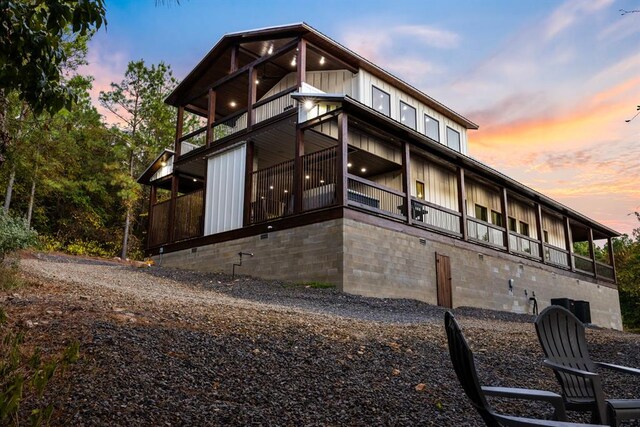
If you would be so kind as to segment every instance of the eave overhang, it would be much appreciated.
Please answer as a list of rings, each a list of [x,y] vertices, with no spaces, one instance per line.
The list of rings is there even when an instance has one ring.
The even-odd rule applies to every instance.
[[[174,156],[174,151],[165,149],[147,168],[140,176],[137,180],[138,184],[149,185],[154,174],[162,167],[163,167],[163,163],[168,163],[169,159]]]

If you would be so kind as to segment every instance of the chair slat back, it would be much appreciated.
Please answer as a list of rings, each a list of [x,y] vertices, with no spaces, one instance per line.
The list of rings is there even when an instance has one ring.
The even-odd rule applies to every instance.
[[[466,394],[487,425],[499,427],[500,425],[493,414],[491,408],[486,400],[477,377],[473,354],[466,341],[459,326],[454,317],[450,312],[445,312],[445,328],[447,335],[449,351],[452,363],[457,376]]]
[[[559,306],[551,306],[544,309],[536,319],[535,324],[538,337],[546,358],[553,362],[577,369],[595,372],[595,367],[589,356],[586,343],[584,326],[569,310]],[[563,389],[563,394],[570,399],[594,398],[595,393],[590,382],[573,374],[555,372],[556,376]]]

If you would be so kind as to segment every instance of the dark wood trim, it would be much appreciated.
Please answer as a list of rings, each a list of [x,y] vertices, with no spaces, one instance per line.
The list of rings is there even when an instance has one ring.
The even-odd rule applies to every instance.
[[[614,253],[613,242],[611,237],[608,237],[607,242],[608,246],[609,258],[610,264],[613,269],[613,281],[617,283],[617,277],[615,265],[615,257]]]
[[[157,202],[157,188],[155,185],[151,185],[150,191],[148,211],[147,238],[145,244],[145,248],[148,249],[149,247],[149,235],[153,229],[152,225],[153,223],[153,207]]]
[[[509,219],[508,210],[508,195],[506,187],[501,187],[501,207],[503,218],[503,223],[507,231],[504,235],[504,245],[507,252],[511,253],[511,249],[510,245],[509,234],[508,225],[509,227],[508,217]]]
[[[464,241],[468,240],[468,236],[466,204],[465,174],[465,170],[461,167],[457,167],[458,205],[461,216],[460,217],[460,230]]]
[[[346,206],[348,203],[348,191],[347,187],[348,183],[347,179],[348,173],[347,163],[348,161],[348,115],[341,111],[338,116],[338,142],[336,160],[337,181],[336,190],[337,201],[339,205]]]
[[[202,126],[204,127],[199,128],[194,131],[193,131],[186,135],[182,136],[179,138],[179,142],[183,142],[206,131],[207,131],[207,126]]]
[[[378,208],[373,207],[369,205],[351,200],[348,200],[348,206],[353,208],[357,208],[361,210],[374,213],[379,216],[396,219],[406,224],[406,216],[397,214]]]
[[[406,196],[406,193],[402,191],[399,191],[393,188],[379,184],[361,177],[348,173],[347,176],[349,180],[352,180],[363,184],[380,190],[403,198]]]
[[[239,51],[239,47],[237,43],[231,47],[231,55],[229,72],[230,74],[236,72],[238,69]]]
[[[206,137],[206,146],[210,147],[213,141],[213,124],[215,120],[216,100],[216,93],[213,89],[209,89],[208,94],[208,110],[207,114]]]
[[[291,87],[277,93],[254,103],[252,108],[257,108],[272,101],[290,93],[297,91],[297,87]]]
[[[593,231],[591,227],[589,227],[588,230],[589,253],[589,255],[593,264],[593,273],[595,278],[597,279],[598,277],[594,247]]]
[[[415,197],[411,196],[411,200],[428,207],[442,211],[446,213],[460,217],[461,215],[460,211],[453,210],[443,206]]]
[[[304,149],[304,130],[300,129],[296,129],[295,138],[294,173],[294,213],[300,213],[303,209],[303,197],[304,193],[303,188],[303,157],[305,152]]]
[[[254,109],[254,104],[256,100],[257,94],[257,86],[256,82],[257,74],[257,69],[253,67],[250,67],[248,73],[248,83],[247,106],[247,131],[251,131],[255,120],[254,117],[255,114]]]
[[[176,121],[176,131],[175,135],[174,152],[177,159],[181,154],[181,146],[183,129],[184,117],[184,107],[178,107]]]
[[[409,142],[403,141],[402,146],[402,167],[403,169],[402,174],[403,181],[402,179],[403,192],[405,193],[404,200],[405,210],[404,214],[406,215],[407,224],[411,225],[413,221],[412,214],[411,191],[411,176],[410,172],[411,168],[410,157],[410,147]]]
[[[337,109],[310,120],[304,122],[297,125],[300,128],[305,130],[330,120],[336,117],[342,110],[341,109]],[[325,135],[326,136],[331,138],[329,135]]]
[[[168,227],[169,225],[168,240],[169,242],[173,242],[175,237],[175,226],[176,202],[178,190],[179,182],[179,177],[174,174],[172,177],[171,194],[170,203],[169,216]]]
[[[253,186],[252,178],[253,178],[254,149],[255,144],[253,140],[248,140],[246,146],[245,169],[244,203],[243,208],[243,225],[246,227],[250,225],[251,217],[251,202]]]
[[[341,64],[344,68],[354,74],[358,73],[359,69],[349,64],[330,53],[326,50],[314,44],[307,42],[307,46],[308,50],[312,50],[316,53],[320,55],[325,57],[325,60],[327,60]]]
[[[545,265],[546,261],[544,250],[544,236],[542,222],[542,212],[540,203],[534,203],[534,207],[536,216],[536,227],[537,231],[538,239],[540,246],[541,253],[540,254],[541,262]]]
[[[196,106],[191,104],[189,104],[184,106],[185,111],[205,117],[207,116],[207,110]]]
[[[299,89],[306,80],[306,70],[307,48],[307,43],[304,38],[300,38],[297,45],[296,60],[297,69],[296,70],[297,82],[297,86]]]
[[[565,240],[566,248],[568,252],[569,264],[571,271],[575,271],[575,262],[573,256],[573,250],[572,235],[571,231],[570,220],[568,216],[564,216],[564,222]]]

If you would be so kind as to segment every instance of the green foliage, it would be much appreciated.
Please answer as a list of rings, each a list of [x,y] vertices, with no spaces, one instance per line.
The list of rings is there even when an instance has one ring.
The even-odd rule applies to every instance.
[[[13,217],[0,211],[0,261],[4,258],[5,255],[14,251],[28,247],[36,243],[37,233],[34,231],[29,229],[24,219]]]
[[[0,264],[0,290],[5,291],[16,289],[21,287],[25,284],[19,274],[19,270],[17,264],[14,264],[10,266],[7,266]]]
[[[335,288],[335,285],[331,283],[318,281],[307,281],[309,282],[304,282],[296,284],[299,286],[303,286],[308,288],[321,289],[330,289]]]
[[[64,249],[64,251],[72,255],[101,257],[106,258],[111,256],[110,252],[102,247],[102,245],[96,242],[92,241],[87,241],[77,240],[68,244]]]
[[[36,348],[29,355],[24,349],[24,335],[20,332],[15,332],[8,326],[5,311],[0,307],[0,425],[20,425],[18,415],[21,404],[27,400],[33,400],[35,408],[30,412],[30,422],[32,426],[48,425],[53,414],[54,402],[43,402],[43,398],[48,385],[58,371],[64,371],[68,365],[77,362],[79,355],[79,343],[73,342],[57,357],[46,361],[42,359],[40,349]]]
[[[69,56],[64,37],[68,34],[69,28],[73,36],[84,36],[103,25],[105,13],[103,0],[68,1],[64,0],[34,0],[28,1],[12,0],[0,0],[0,78],[0,90],[17,90],[19,97],[32,107],[37,113],[46,110],[54,112],[71,105],[75,94],[64,85],[61,66]]]
[[[632,232],[632,238],[626,235],[614,240],[614,252],[616,264],[616,270],[622,315],[625,328],[631,330],[635,330],[640,329],[640,226]],[[640,222],[640,215],[637,211],[635,214]]]

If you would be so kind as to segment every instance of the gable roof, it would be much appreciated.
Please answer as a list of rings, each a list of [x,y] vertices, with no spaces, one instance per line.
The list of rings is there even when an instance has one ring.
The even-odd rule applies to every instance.
[[[214,66],[217,61],[229,54],[230,49],[236,44],[260,40],[279,39],[290,37],[302,37],[315,46],[326,51],[345,63],[357,69],[362,69],[372,74],[427,105],[433,109],[459,123],[468,129],[478,129],[478,125],[404,81],[366,59],[303,22],[300,23],[250,30],[228,34],[222,37],[210,51],[182,81],[167,98],[165,102],[174,106],[181,106],[194,94],[193,88]],[[226,75],[228,70],[220,70],[225,73],[220,76],[213,75],[209,85]]]

